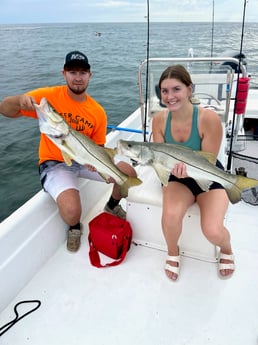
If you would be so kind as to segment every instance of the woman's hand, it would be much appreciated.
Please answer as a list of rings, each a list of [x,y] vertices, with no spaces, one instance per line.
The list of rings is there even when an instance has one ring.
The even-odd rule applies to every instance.
[[[187,168],[185,164],[186,163],[181,162],[176,164],[174,164],[176,165],[172,168],[171,173],[178,178],[184,178],[188,177],[187,172],[186,173]]]

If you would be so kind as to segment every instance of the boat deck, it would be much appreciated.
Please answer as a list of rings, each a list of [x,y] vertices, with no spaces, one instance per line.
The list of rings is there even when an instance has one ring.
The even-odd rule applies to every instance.
[[[232,243],[236,259],[236,271],[231,279],[223,280],[217,277],[217,264],[184,257],[182,257],[180,279],[174,283],[165,276],[163,269],[166,256],[166,252],[138,245],[132,245],[124,262],[120,266],[102,269],[95,268],[90,265],[88,257],[87,227],[88,221],[94,216],[95,208],[84,220],[85,229],[80,251],[74,254],[68,252],[64,242],[51,258],[0,315],[0,327],[14,318],[13,306],[19,301],[39,299],[42,303],[39,309],[20,321],[1,337],[0,343],[4,345],[45,344],[52,345],[63,344],[76,345],[80,344],[99,345],[120,344],[177,345],[181,344],[202,345],[206,344],[227,345],[258,344],[258,296],[257,292],[258,278],[258,253],[257,249],[258,239],[256,207],[241,202],[229,208],[227,220],[227,224],[232,236]],[[21,306],[19,312],[27,311],[29,307]]]

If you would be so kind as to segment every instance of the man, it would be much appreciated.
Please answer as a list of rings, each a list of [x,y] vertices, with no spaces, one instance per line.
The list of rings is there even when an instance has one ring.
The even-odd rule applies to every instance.
[[[49,102],[68,123],[71,127],[89,137],[98,145],[104,146],[106,138],[107,117],[105,111],[100,104],[95,101],[86,91],[92,74],[90,68],[87,56],[79,51],[72,51],[66,55],[62,73],[66,82],[66,85],[47,87],[36,89],[24,94],[6,97],[0,104],[0,113],[7,117],[13,118],[23,116],[27,116],[37,119],[37,115],[34,107],[35,103],[39,104],[41,99],[45,97]],[[102,177],[98,174],[95,168],[89,165],[83,166],[74,161],[71,167],[67,166],[64,162],[61,152],[51,141],[46,135],[41,134],[39,149],[39,169],[41,182],[45,191],[49,193],[56,202],[61,216],[69,226],[67,244],[67,250],[75,252],[79,249],[82,232],[80,220],[82,211],[77,178],[81,177],[99,181],[103,181]],[[126,213],[119,204],[121,198],[116,181],[110,181],[114,183],[112,194],[109,200],[105,206],[105,211],[122,218],[126,218]],[[120,170],[126,174],[132,176],[136,176],[134,169],[127,163],[120,161],[117,165]]]

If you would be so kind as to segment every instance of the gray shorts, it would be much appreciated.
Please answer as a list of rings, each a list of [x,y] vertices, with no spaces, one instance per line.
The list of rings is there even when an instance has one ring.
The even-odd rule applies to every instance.
[[[87,169],[85,166],[73,161],[71,166],[69,166],[65,163],[58,161],[50,160],[46,161],[39,165],[39,171],[41,183],[44,190],[50,194],[55,201],[60,193],[68,189],[74,189],[79,190],[78,182],[78,178],[84,178],[92,180],[101,181],[105,181],[97,172],[93,172]]]

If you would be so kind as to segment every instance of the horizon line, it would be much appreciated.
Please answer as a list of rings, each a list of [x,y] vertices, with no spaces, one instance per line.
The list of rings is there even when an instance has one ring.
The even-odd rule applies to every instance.
[[[36,25],[43,24],[133,24],[137,23],[142,24],[146,24],[146,21],[105,21],[87,22],[83,21],[71,22],[65,21],[63,22],[59,21],[61,22],[56,21],[58,22],[12,22],[0,23],[0,25],[33,25],[38,24]],[[210,23],[210,21],[208,20],[201,20],[197,21],[150,21],[150,25],[152,23],[170,23],[168,24],[177,23]],[[236,23],[243,23],[240,21],[230,21],[222,20],[220,21],[216,21],[213,23],[231,23],[229,24]],[[244,23],[258,23],[258,21],[247,21]]]

